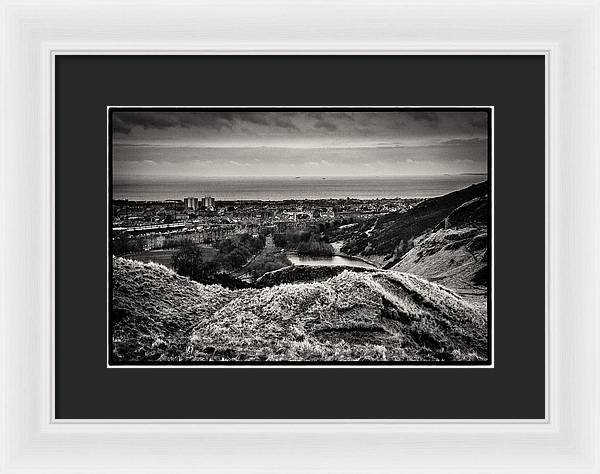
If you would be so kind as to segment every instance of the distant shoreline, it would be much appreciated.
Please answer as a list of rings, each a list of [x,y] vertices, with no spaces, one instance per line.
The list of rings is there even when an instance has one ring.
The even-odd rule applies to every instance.
[[[438,196],[430,196],[428,197],[399,197],[377,198],[326,198],[304,199],[228,199],[218,200],[218,203],[225,203],[230,204],[241,203],[245,204],[286,203],[323,202],[330,201],[359,201],[363,202],[380,201],[417,200],[419,201]],[[183,199],[146,200],[112,198],[110,202],[117,203],[123,203],[127,202],[132,203],[183,203]]]
[[[160,180],[139,181],[128,184],[113,183],[109,191],[113,200],[123,200],[148,202],[152,201],[181,200],[188,196],[199,197],[210,195],[218,201],[312,201],[352,199],[370,201],[378,199],[425,199],[444,195],[486,180],[488,174],[465,174],[458,175],[409,177],[347,178],[280,178],[216,179],[206,178],[180,181]]]

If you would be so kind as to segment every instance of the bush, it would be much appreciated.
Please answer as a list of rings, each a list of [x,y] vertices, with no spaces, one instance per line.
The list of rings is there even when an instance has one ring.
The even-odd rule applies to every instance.
[[[289,231],[283,234],[275,234],[274,238],[274,242],[276,246],[290,250],[296,250],[300,255],[321,256],[330,256],[335,253],[333,247],[322,239],[320,233],[314,233],[311,231]]]
[[[201,282],[205,281],[215,274],[218,269],[218,264],[214,261],[205,261],[200,246],[190,241],[185,241],[178,251],[172,257],[172,264],[176,272],[183,276],[187,276],[196,281]]]
[[[318,256],[331,256],[334,254],[334,250],[332,246],[325,242],[320,241],[311,237],[311,238],[308,242],[304,242],[298,245],[297,250],[299,255]]]

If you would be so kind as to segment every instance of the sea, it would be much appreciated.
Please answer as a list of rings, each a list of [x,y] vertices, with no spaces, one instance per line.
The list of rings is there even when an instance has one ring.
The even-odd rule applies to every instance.
[[[366,199],[389,198],[425,198],[443,195],[487,180],[487,174],[462,174],[455,175],[384,177],[267,177],[171,178],[150,177],[120,178],[114,180],[112,190],[113,199],[125,199],[135,201],[162,201],[172,199],[182,199],[189,196],[198,197],[209,195],[218,200],[279,200],[344,199],[349,198]]]

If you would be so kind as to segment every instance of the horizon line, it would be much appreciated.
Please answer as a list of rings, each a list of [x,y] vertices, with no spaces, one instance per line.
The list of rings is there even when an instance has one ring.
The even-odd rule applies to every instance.
[[[413,174],[393,175],[387,174],[383,175],[292,175],[294,174],[286,175],[213,175],[209,176],[193,175],[129,175],[125,174],[119,175],[113,175],[112,178],[177,178],[200,179],[216,179],[239,178],[259,178],[263,179],[276,178],[292,178],[296,179],[307,178],[355,178],[359,179],[376,178],[399,178],[424,177],[461,176],[486,176],[490,173],[486,171],[484,172],[441,173],[433,174]]]

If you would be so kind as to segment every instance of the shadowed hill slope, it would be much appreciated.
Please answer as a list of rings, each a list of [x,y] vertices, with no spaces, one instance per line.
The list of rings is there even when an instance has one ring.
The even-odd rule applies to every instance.
[[[322,281],[307,283],[291,283],[262,288],[231,291],[216,285],[207,286],[190,281],[159,265],[141,263],[119,258],[113,260],[113,358],[114,362],[189,361],[230,360],[241,361],[373,361],[377,360],[420,361],[481,360],[486,358],[487,332],[485,316],[455,293],[441,286],[413,276],[393,271],[357,272],[346,270]]]
[[[488,193],[489,183],[487,181],[438,197],[425,200],[406,212],[393,212],[381,217],[371,219],[361,224],[360,228],[349,229],[346,233],[333,237],[345,242],[341,249],[345,253],[350,255],[377,256],[390,265],[396,263],[403,254],[408,250],[414,239],[435,228],[465,203],[484,196]],[[456,219],[461,219],[461,215],[456,215]]]
[[[412,247],[391,269],[415,274],[465,293],[484,296],[487,291],[489,276],[488,228],[487,223],[489,208],[488,195],[470,200],[458,207],[443,220],[434,230],[415,239]]]

